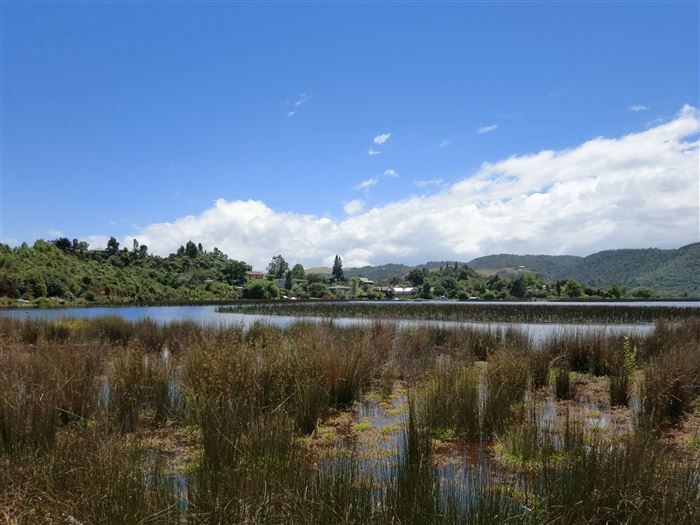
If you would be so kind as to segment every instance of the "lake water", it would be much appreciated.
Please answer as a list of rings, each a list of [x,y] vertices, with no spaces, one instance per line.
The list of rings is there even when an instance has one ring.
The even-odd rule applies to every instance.
[[[197,306],[138,306],[35,309],[12,309],[0,310],[0,315],[16,318],[55,319],[63,317],[78,318],[91,318],[109,315],[116,315],[130,321],[135,321],[148,318],[160,323],[189,320],[205,325],[232,325],[248,327],[257,321],[276,326],[285,327],[298,320],[317,322],[331,322],[338,326],[351,326],[372,324],[372,319],[354,318],[336,318],[332,319],[317,317],[271,316],[254,314],[220,313],[216,311],[219,305],[199,305]],[[653,329],[653,324],[604,324],[531,323],[471,322],[437,321],[433,320],[383,320],[384,323],[395,323],[401,327],[421,326],[466,327],[496,331],[502,331],[508,328],[518,328],[527,334],[535,341],[541,340],[552,334],[564,331],[603,331],[611,333],[644,335]],[[700,313],[700,302],[669,302],[619,303],[551,303],[555,304],[574,304],[582,306],[596,304],[619,306],[644,305],[661,306],[681,306],[698,308]],[[496,303],[500,304],[533,304],[531,303]],[[472,304],[485,304],[481,302]]]

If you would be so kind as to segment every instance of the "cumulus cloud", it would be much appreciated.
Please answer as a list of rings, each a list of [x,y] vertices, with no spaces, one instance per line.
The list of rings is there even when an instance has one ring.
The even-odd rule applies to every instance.
[[[338,252],[347,266],[394,262],[417,263],[429,260],[465,260],[491,253],[587,254],[604,249],[628,247],[675,247],[699,240],[699,115],[696,109],[686,105],[675,118],[656,127],[617,138],[598,137],[566,150],[547,150],[482,164],[476,172],[434,194],[413,196],[340,219],[274,210],[259,200],[219,200],[201,214],[146,226],[124,239],[128,243],[134,236],[156,253],[167,255],[190,238],[210,249],[215,246],[235,258],[242,259],[262,269],[273,254],[282,253],[287,259],[307,265],[330,264]]]
[[[103,235],[90,235],[82,240],[86,241],[91,249],[105,249],[109,240],[109,236]],[[129,237],[127,240],[125,237],[124,241],[127,245],[131,241],[133,237]]]
[[[372,148],[369,148],[368,153],[369,156],[373,156],[377,155],[381,153],[381,151],[376,150]]]
[[[477,128],[477,133],[480,134],[484,134],[489,133],[494,131],[498,128],[498,124],[490,124],[492,125],[488,125]]]
[[[384,171],[383,175],[387,177],[394,178],[395,178],[399,177],[398,173],[393,169],[388,169]]]
[[[359,199],[355,199],[348,202],[344,205],[344,210],[347,214],[352,215],[361,211],[364,207],[364,202]]]
[[[379,182],[379,180],[375,178],[371,178],[363,181],[356,186],[355,185],[355,190],[363,190],[367,192],[374,186]]]
[[[650,109],[646,106],[642,105],[630,105],[626,110],[626,111],[635,112],[641,112],[649,110]]]
[[[373,142],[378,145],[382,145],[388,141],[391,135],[392,134],[388,132],[376,136],[374,137]]]

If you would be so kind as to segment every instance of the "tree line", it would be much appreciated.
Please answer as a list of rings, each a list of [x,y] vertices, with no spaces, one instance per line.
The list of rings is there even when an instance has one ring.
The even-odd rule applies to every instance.
[[[629,297],[644,298],[654,296],[649,288],[625,289],[618,285],[592,289],[573,280],[550,280],[535,272],[497,273],[490,275],[456,263],[437,268],[415,267],[405,275],[397,275],[382,283],[374,283],[358,278],[345,278],[341,256],[336,254],[330,274],[307,273],[301,264],[290,265],[280,253],[272,257],[261,279],[251,273],[252,267],[244,261],[231,258],[216,247],[210,250],[190,240],[168,256],[163,257],[149,253],[148,247],[134,239],[129,247],[121,245],[114,236],[109,239],[104,249],[91,249],[86,241],[62,237],[51,241],[38,240],[30,247],[26,243],[16,248],[0,243],[0,295],[4,302],[31,301],[39,304],[54,300],[78,303],[116,303],[178,301],[201,301],[245,298],[254,299],[274,299],[279,297],[376,299],[390,297],[400,288],[401,295],[419,298],[479,299],[486,300],[573,298],[587,297],[613,299]]]

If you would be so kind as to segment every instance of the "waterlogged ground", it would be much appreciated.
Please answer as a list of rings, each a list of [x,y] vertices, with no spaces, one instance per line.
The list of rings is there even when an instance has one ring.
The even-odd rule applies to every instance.
[[[418,392],[398,381],[389,392],[369,391],[360,401],[345,409],[333,411],[320,422],[312,434],[300,439],[316,469],[330,468],[335,461],[353,457],[360,466],[360,474],[368,482],[381,485],[396,471],[405,452],[405,431],[409,414],[409,398]],[[517,488],[534,471],[542,467],[540,462],[512,455],[499,440],[487,438],[474,442],[443,433],[432,437],[433,461],[441,490],[445,496],[461,495],[460,505],[466,505],[471,493],[470,487],[489,485],[517,495]],[[572,373],[573,400],[557,400],[551,384],[526,395],[523,405],[537,421],[537,426],[553,435],[555,444],[562,441],[561,433],[567,424],[581,424],[584,434],[603,436],[620,435],[633,432],[635,412],[639,410],[640,396],[637,377],[632,390],[630,406],[610,407],[608,378],[584,374]],[[143,437],[143,444],[150,453],[166,458],[173,490],[178,496],[183,520],[187,517],[188,476],[195,472],[202,457],[201,432],[195,427],[187,428],[165,428],[147,432]],[[700,446],[700,409],[664,437],[678,452],[692,458]]]
[[[348,510],[367,504],[353,522],[375,522],[386,508],[385,523],[412,522],[401,513],[414,488],[429,496],[416,504],[427,513],[457,508],[463,513],[495,501],[492,511],[522,518],[532,511],[533,524],[549,521],[579,500],[590,501],[586,522],[599,522],[613,504],[625,516],[644,516],[637,494],[645,494],[645,505],[662,505],[667,516],[690,516],[694,505],[700,446],[700,401],[696,399],[698,320],[659,323],[649,337],[628,338],[601,334],[597,325],[575,327],[576,337],[565,338],[560,324],[554,338],[537,347],[534,336],[497,330],[487,323],[490,336],[459,323],[460,331],[417,327],[414,321],[401,331],[392,322],[341,329],[334,323],[299,323],[284,330],[258,323],[245,330],[204,328],[192,323],[126,323],[113,317],[99,320],[19,321],[1,319],[0,380],[0,458],[7,474],[0,469],[0,503],[0,524],[3,520],[3,501],[29,515],[37,510],[95,523],[99,514],[74,495],[91,491],[89,485],[66,485],[66,474],[81,471],[112,486],[128,479],[145,479],[145,489],[133,487],[118,501],[126,507],[139,490],[149,498],[166,496],[154,509],[178,513],[180,522],[245,522],[248,507],[266,513],[277,498],[285,502],[276,517],[293,508]],[[687,389],[693,392],[678,418],[650,426],[643,422],[650,399],[674,402]],[[629,372],[629,406],[611,407],[611,379],[619,378],[623,365]],[[29,494],[46,494],[46,501],[66,500],[61,510],[26,502]],[[101,477],[101,473],[133,450],[137,455],[133,464]],[[24,455],[22,444],[47,448],[45,456]],[[590,488],[585,485],[590,460],[598,467]],[[74,370],[83,368],[89,382],[79,382]],[[24,477],[23,460],[39,474]],[[616,458],[638,465],[628,472]],[[565,482],[572,492],[559,493],[555,487]],[[129,516],[143,516],[137,504]],[[682,377],[680,390],[668,390]],[[105,465],[90,467],[102,455]],[[684,506],[676,514],[676,495]],[[124,475],[127,467],[143,474]],[[430,503],[431,489],[440,510]],[[308,522],[328,523],[326,516]]]

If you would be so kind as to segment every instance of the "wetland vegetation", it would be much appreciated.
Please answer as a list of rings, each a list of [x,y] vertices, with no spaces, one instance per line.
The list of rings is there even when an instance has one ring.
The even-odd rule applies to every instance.
[[[159,324],[149,320],[126,321],[118,317],[49,320],[0,318],[0,523],[543,523],[691,523],[700,518],[700,318],[659,321],[651,334],[626,336],[602,331],[562,332],[536,344],[518,329],[499,331],[423,326],[404,327],[383,322],[348,327],[300,320],[288,326],[206,326],[186,321]]]
[[[699,310],[696,306],[685,306],[679,302],[678,306],[656,305],[629,305],[541,303],[502,303],[416,302],[397,301],[393,302],[315,302],[311,301],[297,302],[278,302],[261,301],[257,302],[244,302],[218,307],[218,312],[265,315],[303,316],[331,318],[406,319],[463,322],[544,323],[648,323],[660,319],[675,320],[696,316]]]

